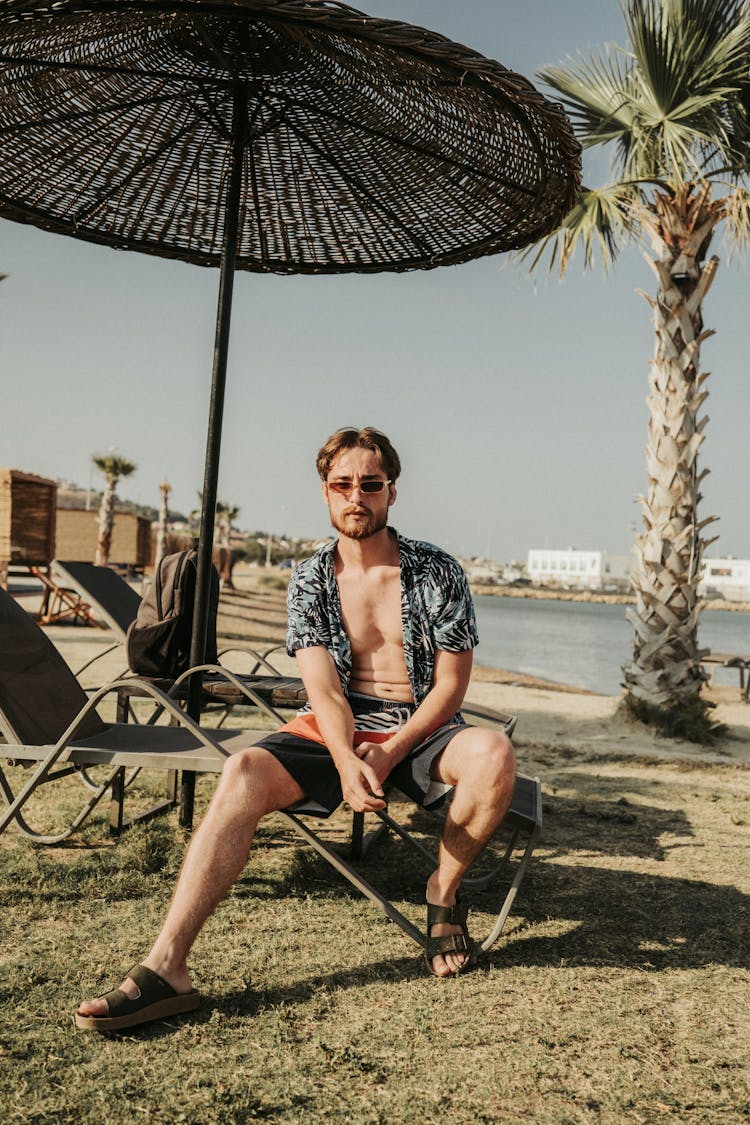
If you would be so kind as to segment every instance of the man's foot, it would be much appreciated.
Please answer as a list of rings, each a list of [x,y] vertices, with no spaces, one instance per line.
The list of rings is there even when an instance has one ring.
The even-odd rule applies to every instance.
[[[191,1011],[200,1006],[200,995],[192,987],[186,970],[172,983],[144,965],[137,965],[131,969],[121,987],[93,1000],[82,1002],[75,1016],[76,1025],[83,1030],[117,1031],[138,1026],[145,1023]]]
[[[439,977],[455,976],[470,964],[472,959],[471,944],[466,923],[468,907],[457,898],[453,905],[439,905],[427,901],[427,930],[425,952],[425,962],[429,971]]]

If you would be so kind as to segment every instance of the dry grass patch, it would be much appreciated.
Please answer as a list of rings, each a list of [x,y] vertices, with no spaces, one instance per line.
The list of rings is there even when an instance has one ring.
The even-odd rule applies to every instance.
[[[0,906],[2,910],[0,1070],[4,1122],[13,1123],[176,1122],[422,1122],[441,1118],[456,1122],[745,1122],[750,1118],[748,981],[750,773],[732,766],[701,768],[527,751],[523,768],[544,778],[546,818],[543,840],[505,936],[477,971],[446,983],[427,977],[410,942],[297,840],[281,819],[265,823],[248,870],[200,937],[193,956],[195,978],[207,1001],[197,1016],[110,1038],[76,1032],[71,1016],[79,998],[108,986],[146,949],[166,905],[185,841],[172,816],[135,829],[114,843],[108,839],[102,811],[72,843],[53,849],[30,846],[11,829],[0,838]],[[413,867],[396,842],[387,841],[368,863],[407,914],[419,920],[426,870]],[[476,899],[477,933],[492,911],[486,893]],[[208,799],[214,782],[199,780],[199,807]],[[78,797],[73,779],[65,783],[64,802]]]

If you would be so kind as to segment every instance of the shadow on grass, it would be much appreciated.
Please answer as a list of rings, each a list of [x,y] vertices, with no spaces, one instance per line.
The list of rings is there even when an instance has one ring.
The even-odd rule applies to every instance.
[[[713,965],[747,968],[749,963],[747,938],[750,931],[750,897],[731,887],[582,866],[568,867],[538,860],[528,894],[522,891],[518,901],[523,920],[511,918],[509,934],[481,959],[475,972],[537,968],[606,967],[625,971],[658,972],[704,968]],[[426,978],[420,951],[413,945],[411,955],[380,959],[355,968],[333,969],[271,989],[254,986],[220,995],[205,995],[203,1008],[189,1018],[205,1022],[218,1012],[226,1017],[250,1017],[281,1005],[296,1007],[314,999],[323,991],[343,991],[361,988],[376,981],[396,984]],[[170,1034],[179,1024],[157,1025],[147,1033],[155,1038]],[[477,898],[476,907],[487,911],[497,906],[486,892]],[[331,872],[328,895],[336,896],[336,876]]]
[[[750,925],[750,897],[731,886],[634,870],[636,863],[662,861],[671,851],[664,838],[693,841],[696,836],[683,810],[634,802],[634,780],[628,779],[629,801],[620,796],[616,783],[598,783],[595,795],[585,791],[586,775],[576,796],[545,796],[545,836],[519,893],[506,933],[481,963],[490,969],[574,966],[600,966],[653,972],[702,968],[714,964],[747,968]],[[94,852],[62,866],[30,848],[6,857],[6,902],[66,900],[107,889],[108,898],[138,898],[154,892],[155,882],[171,887],[177,862],[178,843],[166,824],[148,826],[103,856]],[[232,891],[232,900],[261,908],[283,898],[331,900],[332,918],[350,902],[360,904],[360,895],[305,844],[290,845],[278,871],[264,869],[263,854],[277,854],[278,837],[260,844],[258,857]],[[403,937],[409,955],[375,961],[353,969],[335,969],[267,991],[238,992],[208,999],[201,1020],[213,1012],[253,1014],[265,1006],[301,1003],[321,989],[354,989],[378,979],[397,980],[421,978],[420,951]],[[407,852],[399,841],[388,837],[360,868],[395,903],[413,905],[420,915],[429,864]],[[476,912],[496,913],[505,888],[498,893],[486,891],[469,896]],[[423,812],[402,810],[402,817],[418,834],[425,834],[431,822]],[[165,854],[171,859],[169,877],[157,872]],[[721,854],[716,846],[709,857],[716,870]],[[335,958],[335,934],[328,949]],[[370,921],[362,921],[363,941]],[[168,1026],[151,1034],[169,1034]],[[565,785],[577,784],[569,774]],[[382,918],[373,905],[373,919]]]
[[[615,793],[610,798],[600,790],[593,796],[581,786],[577,795],[568,797],[545,797],[543,801],[544,824],[543,843],[556,854],[567,855],[573,850],[605,856],[662,861],[670,849],[663,842],[665,837],[674,836],[686,839],[695,839],[695,832],[688,816],[682,810],[635,803]],[[634,792],[634,786],[629,784],[629,792]]]
[[[256,1016],[266,1010],[280,1006],[299,1007],[320,997],[321,991],[343,991],[360,988],[375,981],[396,983],[425,975],[419,954],[408,957],[388,958],[352,969],[336,970],[301,979],[296,978],[281,988],[265,989],[257,984],[217,995],[206,991],[201,991],[202,1003],[199,1009],[182,1016],[117,1032],[108,1033],[107,1038],[116,1041],[129,1041],[134,1034],[144,1039],[161,1039],[174,1035],[186,1021],[192,1024],[208,1024],[218,1014],[227,1018]],[[12,994],[0,989],[0,1000],[12,1000]],[[18,1053],[17,1058],[25,1057]]]
[[[605,966],[654,971],[695,969],[714,964],[745,968],[750,964],[750,897],[731,886],[576,865],[570,867],[538,861],[528,890],[519,894],[519,907],[526,921],[488,954],[488,962],[499,967],[543,965]],[[564,921],[565,932],[539,935],[529,931],[542,924],[553,930]]]
[[[609,966],[650,970],[693,969],[714,963],[746,968],[750,962],[750,897],[733,886],[581,863],[581,853],[615,859],[663,860],[671,850],[657,839],[662,832],[694,837],[687,819],[679,812],[640,806],[634,813],[629,805],[587,800],[582,812],[581,801],[553,800],[556,815],[571,846],[555,831],[536,855],[519,893],[505,935],[485,959],[486,964],[499,967],[556,965]],[[312,852],[299,848],[294,862],[279,881],[250,879],[234,891],[247,899],[302,893],[306,896],[359,901],[359,895]],[[422,905],[426,867],[421,860],[411,865],[405,878],[404,848],[389,839],[360,870],[396,903]],[[476,910],[496,914],[506,889],[502,886],[500,892],[482,891],[469,896]]]
[[[508,932],[486,959],[489,965],[606,965],[653,970],[702,967],[714,963],[746,968],[750,962],[750,896],[726,883],[729,870],[716,836],[698,837],[685,810],[647,803],[654,791],[652,781],[627,778],[628,799],[622,796],[622,779],[599,779],[593,794],[589,774],[565,776],[565,785],[577,790],[573,796],[544,796],[545,824],[541,843],[517,898],[514,915],[526,918],[512,940],[514,916],[509,919]],[[428,868],[420,858],[409,862],[409,877],[404,879],[404,848],[390,837],[362,870],[389,898],[420,904]],[[631,869],[639,863],[666,861],[677,847],[703,848],[706,858],[704,880],[682,878]],[[325,878],[326,864],[308,854],[303,881],[308,888]],[[484,892],[471,895],[476,908],[491,914],[499,909],[501,895]],[[428,820],[422,812],[414,809],[408,819],[409,830],[424,831]],[[529,932],[543,925],[562,932],[542,936]],[[736,873],[743,867],[739,852],[732,860]],[[335,876],[327,875],[327,893],[331,895]],[[342,885],[340,894],[353,893]],[[711,881],[714,871],[722,882]],[[593,865],[601,859],[609,866]]]
[[[480,966],[503,968],[542,966],[605,966],[652,971],[696,969],[715,964],[744,968],[750,967],[750,897],[735,888],[685,880],[576,866],[567,868],[541,860],[516,901],[522,918],[511,916],[506,936],[480,961]],[[316,978],[310,983],[311,991],[322,985],[342,987],[379,976],[395,979],[423,972],[417,962],[421,955],[414,945],[414,956],[375,963],[353,973],[334,973]],[[497,909],[498,902],[485,893],[473,897],[477,910]],[[535,933],[539,927],[551,932]]]

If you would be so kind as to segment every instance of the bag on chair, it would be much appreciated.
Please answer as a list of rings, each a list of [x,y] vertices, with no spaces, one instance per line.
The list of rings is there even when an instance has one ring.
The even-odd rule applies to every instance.
[[[189,668],[194,601],[197,573],[197,550],[190,549],[164,556],[157,567],[152,585],[141,602],[136,619],[129,627],[126,640],[129,667],[134,673],[146,676],[175,678]],[[219,589],[218,573],[212,563],[205,663],[217,663],[217,648],[216,635]]]

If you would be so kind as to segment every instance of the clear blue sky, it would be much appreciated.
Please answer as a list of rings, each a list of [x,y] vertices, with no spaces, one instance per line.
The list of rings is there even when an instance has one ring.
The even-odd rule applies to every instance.
[[[460,554],[490,554],[497,559],[524,558],[529,547],[572,545],[626,553],[641,517],[637,497],[644,487],[647,377],[652,344],[649,308],[635,289],[653,290],[653,276],[637,249],[631,249],[606,280],[600,268],[588,276],[575,264],[562,284],[499,256],[452,268],[403,275],[291,278],[237,274],[219,495],[240,507],[239,526],[303,536],[324,535],[329,528],[313,467],[320,441],[341,424],[372,424],[388,432],[402,455],[404,470],[392,522],[407,534],[435,541]],[[0,220],[0,271],[11,275],[0,286],[0,365],[3,400],[0,464],[89,485],[91,453],[113,447],[138,464],[137,474],[121,485],[121,496],[157,505],[159,481],[168,477],[176,509],[195,508],[202,479],[218,271],[105,249]],[[618,0],[362,0],[366,12],[428,26],[532,78],[540,67],[624,36]],[[713,470],[705,483],[702,516],[718,515],[720,540],[710,552],[750,556],[747,510],[747,267],[728,264],[726,248],[717,246],[723,264],[706,304],[706,325],[718,332],[703,347],[703,368],[711,370],[708,431],[701,462]],[[601,178],[607,166],[586,166],[589,183]]]

